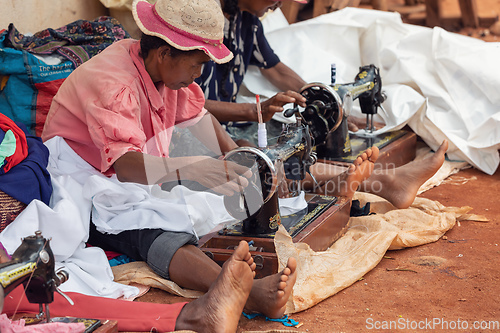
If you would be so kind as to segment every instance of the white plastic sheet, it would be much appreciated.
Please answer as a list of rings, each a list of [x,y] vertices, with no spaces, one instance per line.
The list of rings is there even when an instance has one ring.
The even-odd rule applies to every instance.
[[[500,131],[500,95],[497,91],[500,84],[500,43],[488,43],[480,40],[446,31],[438,27],[432,29],[403,23],[399,14],[380,11],[347,7],[344,9],[301,22],[289,25],[280,10],[269,14],[263,20],[264,28],[269,42],[282,61],[297,72],[307,82],[318,82],[330,84],[330,65],[335,62],[337,69],[337,83],[351,83],[362,65],[375,64],[380,70],[384,90],[388,98],[383,105],[386,112],[380,111],[375,120],[384,120],[387,125],[380,132],[398,129],[407,124],[432,148],[436,149],[446,137],[449,141],[448,159],[466,161],[487,174],[493,174],[499,165]],[[279,91],[262,77],[257,68],[251,68],[243,82],[250,93],[270,97]],[[238,100],[245,101],[253,98],[242,94]],[[358,107],[354,114],[362,116]]]

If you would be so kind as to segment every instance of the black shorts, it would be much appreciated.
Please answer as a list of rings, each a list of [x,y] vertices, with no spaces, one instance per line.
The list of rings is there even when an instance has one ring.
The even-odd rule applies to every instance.
[[[196,236],[190,233],[165,231],[160,229],[145,229],[124,231],[116,235],[110,234],[104,234],[98,231],[92,221],[90,224],[90,234],[88,244],[99,247],[106,251],[112,251],[124,254],[137,261],[145,261],[151,268],[156,273],[164,278],[169,279],[168,269],[172,258],[176,251],[181,247],[188,244],[196,246],[198,244]]]

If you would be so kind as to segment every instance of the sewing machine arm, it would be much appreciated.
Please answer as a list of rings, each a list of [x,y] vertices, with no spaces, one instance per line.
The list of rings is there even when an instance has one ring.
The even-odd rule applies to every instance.
[[[72,304],[73,302],[59,290],[58,286],[67,280],[69,276],[67,272],[63,270],[55,271],[55,262],[53,253],[50,247],[50,241],[42,236],[41,231],[36,231],[34,236],[29,236],[23,239],[22,243],[13,254],[11,261],[0,264],[0,284],[4,291],[5,296],[22,283],[25,287],[25,293],[29,302],[32,303],[45,304],[47,321],[50,321],[47,305],[53,302],[54,298],[54,292],[58,292]]]

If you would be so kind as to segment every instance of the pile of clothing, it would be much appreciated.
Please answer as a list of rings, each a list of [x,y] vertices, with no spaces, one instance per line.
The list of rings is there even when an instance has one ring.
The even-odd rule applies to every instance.
[[[48,158],[48,151],[40,139],[41,134],[52,99],[65,78],[77,67],[116,41],[130,37],[129,33],[112,17],[102,16],[92,21],[78,20],[57,29],[48,28],[31,35],[23,35],[11,23],[6,30],[0,31],[0,232],[4,230],[26,207],[33,200],[40,200],[48,205],[52,191],[50,176],[46,170]]]
[[[22,123],[17,124],[5,115],[0,113],[0,232],[4,230],[24,209],[32,200],[40,200],[48,205],[52,192],[52,188],[49,174],[46,168],[48,163],[49,152],[39,137],[34,136],[30,134]]]
[[[120,289],[128,289],[128,295],[137,293],[137,288],[114,284],[106,256],[101,249],[86,248],[83,240],[87,240],[89,219],[73,213],[77,208],[68,203],[51,207],[52,203],[65,196],[57,191],[57,180],[50,173],[49,162],[53,157],[40,138],[52,100],[64,80],[80,65],[103,50],[116,41],[131,37],[116,19],[108,16],[103,16],[91,21],[79,20],[56,29],[49,28],[30,35],[23,35],[11,23],[6,30],[0,30],[0,214],[0,242],[11,254],[20,244],[20,240],[40,229],[44,236],[56,240],[77,239],[78,249],[61,246],[54,240],[51,245],[59,269],[64,261],[73,277],[63,285],[71,290],[81,285],[87,286],[86,281],[101,287],[99,295],[113,295],[114,299],[123,294]],[[77,264],[65,261],[76,250],[85,258],[91,258],[97,268],[89,274]],[[75,219],[87,224],[86,228],[80,229],[72,225]],[[92,283],[94,279],[107,281],[109,284]],[[44,227],[53,228],[53,234],[47,231]],[[57,220],[52,214],[61,218]],[[80,272],[84,277],[78,278]]]
[[[21,34],[11,23],[0,35],[0,112],[15,121],[24,123],[31,133],[40,136],[54,95],[62,83],[70,73],[80,65],[109,46],[115,41],[131,37],[115,18],[103,16],[91,21],[79,20],[57,29],[48,28],[29,36]]]

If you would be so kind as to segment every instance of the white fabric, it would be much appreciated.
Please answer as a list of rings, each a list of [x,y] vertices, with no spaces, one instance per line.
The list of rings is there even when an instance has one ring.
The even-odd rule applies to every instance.
[[[279,207],[279,211],[281,216],[285,216],[293,214],[298,212],[306,208],[307,208],[307,202],[305,198],[305,193],[306,192],[302,191],[296,197],[284,198],[280,198],[278,199]]]
[[[50,246],[54,254],[56,263],[56,270],[63,267],[69,274],[69,279],[59,287],[63,291],[73,291],[95,296],[118,298],[122,296],[126,298],[133,297],[140,291],[136,288],[113,282],[113,275],[105,253],[99,248],[93,247],[85,248],[85,242],[88,238],[90,218],[90,201],[85,199],[81,196],[82,190],[76,181],[69,176],[56,176],[52,178],[53,194],[50,207],[38,200],[32,201],[10,225],[0,233],[0,241],[11,255],[19,246],[23,238],[30,235],[34,235],[35,231],[40,230],[45,238],[50,240]]]
[[[228,221],[233,219],[223,207],[222,197],[214,194],[202,192],[194,192],[182,186],[177,186],[169,192],[162,191],[159,185],[146,186],[134,183],[123,183],[117,180],[116,176],[107,177],[98,172],[71,149],[62,138],[57,137],[44,143],[50,150],[50,161],[48,170],[54,175],[68,175],[77,182],[78,189],[72,189],[72,193],[78,193],[74,202],[86,202],[85,216],[81,218],[90,220],[90,207],[92,211],[92,219],[98,230],[104,233],[117,234],[126,230],[146,228],[158,228],[166,230],[204,235],[219,223]]]
[[[388,125],[378,132],[384,132],[401,128],[406,124],[432,148],[436,149],[446,137],[450,142],[448,157],[454,160],[466,161],[489,175],[493,174],[499,165],[500,131],[500,96],[496,91],[500,83],[499,69],[500,43],[487,43],[480,40],[448,32],[438,27],[432,29],[403,23],[398,13],[347,7],[341,10],[289,25],[280,10],[268,15],[263,20],[264,30],[271,46],[283,62],[294,70],[308,83],[315,82],[330,84],[330,66],[335,62],[337,69],[337,83],[351,83],[362,65],[375,64],[380,70],[384,90],[388,98],[383,104],[385,111],[380,111],[374,120],[383,120]],[[274,95],[277,91],[260,73],[257,68],[250,68],[243,83],[251,93],[267,97]],[[240,95],[238,101],[252,101],[252,97]],[[363,116],[357,106],[354,115]]]
[[[227,222],[233,219],[224,208],[222,197],[211,193],[199,192],[192,191],[183,186],[176,186],[170,192],[162,191],[159,185],[149,186],[140,185],[135,183],[121,183],[115,178],[107,178],[100,176],[91,176],[83,189],[85,197],[92,197],[93,204],[92,211],[93,221],[99,231],[105,233],[116,234],[126,230],[156,228],[177,232],[193,233],[201,236],[207,233],[219,223]]]

